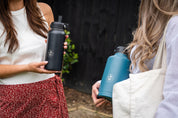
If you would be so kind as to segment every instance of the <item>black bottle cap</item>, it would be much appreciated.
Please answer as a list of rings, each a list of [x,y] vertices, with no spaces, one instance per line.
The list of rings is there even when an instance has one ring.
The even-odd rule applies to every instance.
[[[58,16],[58,22],[62,22],[62,16]]]
[[[52,22],[50,26],[52,28],[56,28],[63,29],[64,27],[64,23],[60,22],[62,21],[62,16],[58,16],[58,22]]]
[[[63,29],[64,25],[63,23],[57,22],[52,22],[50,26],[52,28],[56,28]]]
[[[114,51],[114,53],[119,53],[117,52],[124,53],[125,49],[125,47],[123,46],[118,46]]]

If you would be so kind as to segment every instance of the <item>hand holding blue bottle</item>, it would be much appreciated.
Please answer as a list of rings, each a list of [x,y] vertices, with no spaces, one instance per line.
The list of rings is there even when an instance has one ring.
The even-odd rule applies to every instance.
[[[118,82],[122,81],[128,78],[129,78],[129,73],[130,73],[129,71],[130,61],[124,53],[121,53],[124,51],[124,47],[120,46],[116,49],[116,51],[115,55],[109,57],[106,64],[104,72],[102,78],[101,84],[99,90],[98,98],[103,97],[110,101],[112,101],[112,95],[113,85]]]

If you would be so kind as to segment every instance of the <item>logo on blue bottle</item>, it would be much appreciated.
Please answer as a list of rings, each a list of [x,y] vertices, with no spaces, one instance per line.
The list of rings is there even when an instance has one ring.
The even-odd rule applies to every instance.
[[[108,80],[111,80],[112,78],[112,74],[109,74],[107,77]]]

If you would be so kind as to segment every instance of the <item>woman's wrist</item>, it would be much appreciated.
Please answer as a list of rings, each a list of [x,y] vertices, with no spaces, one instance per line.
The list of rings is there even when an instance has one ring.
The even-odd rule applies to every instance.
[[[25,64],[23,65],[22,66],[22,70],[24,70],[24,72],[30,72],[29,64]]]

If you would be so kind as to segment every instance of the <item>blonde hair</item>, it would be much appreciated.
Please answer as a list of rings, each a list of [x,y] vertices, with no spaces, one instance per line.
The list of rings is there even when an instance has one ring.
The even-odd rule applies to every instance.
[[[130,68],[131,66],[131,71],[137,66],[138,66],[141,72],[149,70],[145,62],[151,59],[156,55],[159,43],[158,43],[160,38],[162,37],[164,29],[168,21],[172,15],[178,14],[178,0],[142,0],[140,4],[139,11],[138,21],[138,25],[137,29],[133,32],[133,40],[129,45],[127,48],[129,54],[130,54],[132,49],[134,48],[134,49],[131,55],[132,62]]]

